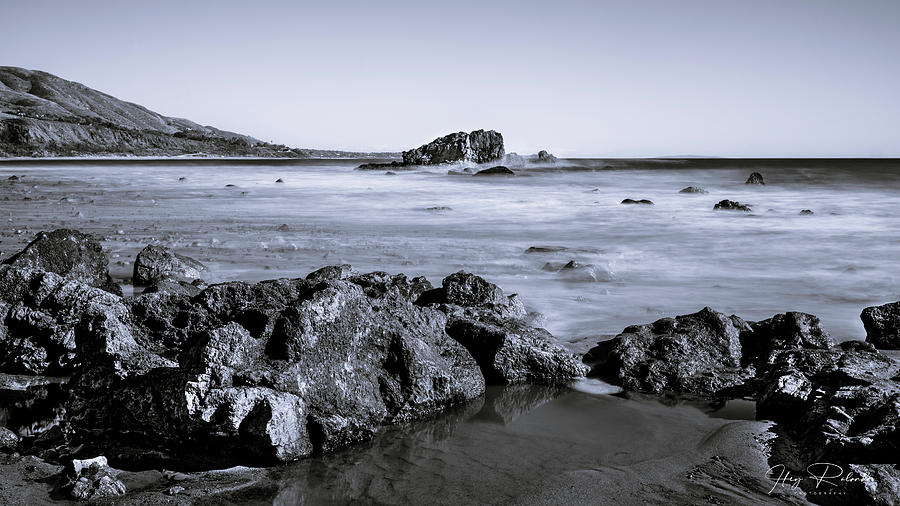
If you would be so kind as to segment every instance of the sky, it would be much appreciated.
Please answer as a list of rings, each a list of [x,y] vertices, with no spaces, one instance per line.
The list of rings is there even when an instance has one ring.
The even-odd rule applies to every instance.
[[[149,2],[0,0],[4,21],[0,36],[0,64],[46,71],[160,112],[295,147],[394,151],[417,146],[446,133],[484,128],[502,132],[508,150],[526,154],[545,148],[560,156],[617,157],[688,155],[747,157],[900,157],[900,0],[689,0],[575,1],[533,2],[529,0],[384,1],[157,1]]]

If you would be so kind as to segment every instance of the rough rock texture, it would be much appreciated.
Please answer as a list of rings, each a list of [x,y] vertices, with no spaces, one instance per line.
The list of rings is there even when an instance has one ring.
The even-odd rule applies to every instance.
[[[90,459],[80,460],[72,460],[65,467],[60,477],[59,490],[69,498],[78,501],[94,500],[122,496],[126,491],[126,486],[118,479],[113,471],[109,466],[105,457],[101,456]]]
[[[12,266],[56,273],[69,279],[80,281],[90,286],[97,287],[121,295],[121,289],[112,279],[109,274],[108,260],[99,243],[93,236],[69,229],[58,229],[51,232],[40,232],[22,251],[3,261],[3,263]]]
[[[706,190],[700,187],[690,186],[680,189],[679,193],[701,194],[705,194],[708,193]]]
[[[725,199],[715,204],[713,210],[724,210],[733,211],[752,212],[751,206],[742,204],[738,202]]]
[[[553,337],[546,330],[532,327],[523,321],[527,315],[523,304],[516,295],[506,296],[500,287],[474,275],[461,271],[444,278],[441,288],[424,292],[416,303],[423,305],[437,304],[440,309],[448,314],[447,331],[450,336],[464,345],[475,358],[489,383],[500,384],[526,383],[557,384],[566,383],[584,375],[585,369],[578,359],[553,342]]]
[[[497,166],[482,170],[481,170],[473,174],[473,176],[514,176],[515,172],[508,168],[504,166]]]
[[[194,259],[174,252],[163,246],[149,245],[139,252],[135,261],[133,275],[133,283],[137,286],[149,285],[168,278],[177,281],[191,281],[202,278],[207,271],[206,266]]]
[[[503,158],[505,154],[502,135],[498,132],[491,130],[477,130],[470,133],[460,132],[447,135],[415,149],[403,152],[403,165],[432,165],[451,162],[463,162],[486,163]]]
[[[756,172],[752,172],[744,184],[752,184],[765,185],[764,180],[762,174]]]
[[[741,332],[747,329],[746,322],[734,315],[728,317],[707,307],[697,313],[658,320],[651,324],[630,326],[612,340],[602,342],[588,352],[584,360],[593,366],[590,374],[607,378],[628,389],[658,393],[670,392],[713,396],[723,390],[743,384],[749,375],[741,366]]]
[[[900,301],[878,306],[866,307],[861,314],[861,318],[867,333],[866,341],[871,343],[880,348],[891,349],[900,349]]]

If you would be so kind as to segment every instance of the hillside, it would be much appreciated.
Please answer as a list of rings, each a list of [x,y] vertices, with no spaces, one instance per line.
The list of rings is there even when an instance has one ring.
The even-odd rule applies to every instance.
[[[78,83],[66,80],[45,72],[0,66],[0,157],[21,156],[49,157],[56,156],[132,156],[169,156],[192,155],[318,158],[323,157],[394,157],[394,153],[361,153],[293,148],[264,142],[252,137],[198,124],[190,120],[164,116],[139,105],[121,100]]]

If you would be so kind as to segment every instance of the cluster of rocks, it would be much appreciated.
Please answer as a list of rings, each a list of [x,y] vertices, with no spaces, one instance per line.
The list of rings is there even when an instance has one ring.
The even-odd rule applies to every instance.
[[[522,300],[479,277],[462,271],[446,277],[438,288],[424,278],[375,272],[360,275],[346,265],[326,267],[299,279],[278,279],[257,283],[231,282],[206,286],[194,280],[207,271],[201,263],[157,246],[145,247],[135,264],[135,281],[151,284],[140,296],[124,298],[108,287],[110,281],[99,243],[89,235],[62,230],[43,235],[0,267],[0,379],[33,385],[54,384],[58,394],[52,399],[19,399],[17,406],[2,406],[18,416],[5,420],[18,449],[61,461],[106,455],[113,464],[134,466],[177,465],[197,467],[276,463],[333,450],[371,438],[383,425],[409,422],[481,396],[487,384],[565,384],[587,372],[580,359],[558,346],[548,331],[530,326]],[[76,499],[121,493],[113,472],[99,459],[66,472],[64,493]],[[38,423],[27,418],[30,405],[56,402],[48,420]],[[60,251],[82,251],[81,258]]]
[[[900,488],[897,452],[900,446],[900,364],[896,357],[880,352],[877,347],[897,348],[900,343],[900,303],[864,309],[862,316],[868,333],[866,342],[850,341],[836,345],[820,325],[818,317],[796,311],[778,315],[753,323],[706,308],[693,314],[661,319],[653,323],[627,327],[621,334],[592,348],[583,359],[592,366],[590,373],[631,390],[659,394],[700,397],[708,400],[749,396],[757,400],[757,417],[777,422],[770,464],[785,466],[797,475],[806,475],[806,465],[818,462],[835,463],[856,474],[840,491],[840,500],[861,504],[885,504]],[[829,496],[809,496],[812,500],[828,502]]]
[[[388,163],[369,163],[360,165],[356,170],[375,170],[407,168],[412,166],[435,165],[448,163],[467,162],[478,164],[486,163],[502,159],[505,154],[502,134],[492,130],[476,130],[469,133],[463,132],[453,133],[436,139],[419,147],[402,153],[402,161],[395,161]]]

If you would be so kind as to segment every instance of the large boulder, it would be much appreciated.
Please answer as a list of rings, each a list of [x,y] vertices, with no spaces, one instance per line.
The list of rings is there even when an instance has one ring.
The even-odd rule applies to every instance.
[[[556,156],[552,155],[552,154],[545,150],[540,150],[537,154],[537,161],[543,163],[555,163],[557,160]]]
[[[779,351],[797,349],[818,349],[827,350],[833,346],[834,342],[821,326],[820,321],[815,315],[799,312],[787,312],[762,321],[750,323],[750,330],[742,333],[741,340],[744,364],[753,364],[760,367],[770,364],[774,361]]]
[[[460,132],[447,135],[415,149],[403,152],[403,165],[433,165],[452,162],[462,162],[485,163],[501,159],[505,154],[502,135],[498,132],[491,130],[476,130],[470,133]]]
[[[17,267],[56,273],[68,279],[74,280],[121,295],[121,289],[112,279],[109,273],[108,259],[97,239],[91,235],[68,229],[58,229],[51,232],[40,232],[23,250],[1,263]]]
[[[880,348],[891,349],[900,349],[900,301],[878,306],[866,307],[861,314],[861,318],[867,333],[866,341],[871,343]]]
[[[557,344],[553,336],[544,329],[536,328],[525,322],[527,312],[517,295],[506,296],[500,287],[475,275],[461,271],[444,278],[441,288],[426,291],[418,298],[417,305],[435,305],[449,315],[446,328],[449,335],[466,347],[478,363],[488,383],[497,384],[535,383],[542,384],[564,384],[584,375],[586,370],[577,358]]]
[[[431,286],[375,273],[348,279],[324,276],[314,280],[275,280],[258,284],[230,283],[209,287],[177,311],[207,313],[195,322],[208,328],[185,333],[177,364],[145,371],[122,380],[107,381],[95,375],[80,377],[79,403],[71,414],[73,428],[84,440],[139,445],[152,441],[168,453],[185,458],[194,455],[237,462],[285,462],[318,451],[330,451],[371,437],[382,425],[429,416],[450,406],[482,395],[485,382],[478,365],[464,347],[445,334],[447,318],[441,311],[413,305],[412,301]],[[120,434],[130,435],[124,443]]]
[[[202,278],[207,271],[206,266],[194,259],[177,253],[165,247],[153,245],[147,245],[137,256],[134,264],[133,277],[133,283],[137,286],[149,285],[168,278],[188,282]]]
[[[707,307],[696,313],[658,320],[650,324],[630,326],[613,339],[601,342],[586,354],[584,360],[592,366],[591,375],[602,377],[628,389],[656,393],[675,393],[714,396],[727,389],[742,385],[750,375],[742,366],[741,333],[747,329],[747,322],[734,315],[728,316]]]

